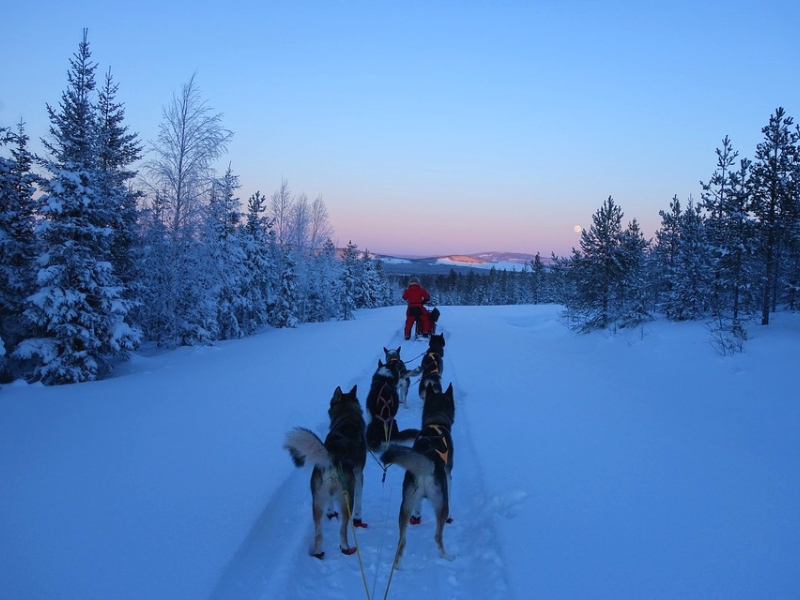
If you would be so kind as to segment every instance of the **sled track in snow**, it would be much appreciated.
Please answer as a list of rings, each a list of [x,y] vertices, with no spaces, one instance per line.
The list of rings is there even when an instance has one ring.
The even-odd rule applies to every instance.
[[[368,455],[365,469],[362,517],[369,527],[355,530],[364,573],[357,555],[345,556],[338,551],[338,522],[326,522],[323,529],[325,558],[319,561],[308,555],[313,539],[308,468],[295,471],[275,493],[219,581],[210,600],[328,600],[366,598],[377,600],[384,599],[397,544],[399,511],[404,471],[396,466],[390,467],[382,484],[383,470],[375,457]],[[418,597],[423,594],[444,599],[508,599],[508,588],[501,548],[493,522],[495,516],[491,503],[486,501],[483,478],[474,449],[470,424],[461,408],[469,393],[458,385],[458,365],[448,360],[445,350],[444,386],[452,382],[456,401],[456,417],[453,429],[454,451],[453,487],[451,501],[452,522],[444,528],[444,544],[453,561],[440,559],[433,539],[435,520],[430,505],[423,501],[421,525],[409,526],[406,548],[401,567],[392,574],[388,598]],[[397,417],[401,429],[420,426],[421,408],[416,382],[412,382],[408,398],[408,408],[401,407]],[[384,345],[391,348],[403,345],[402,357],[412,359],[427,348],[427,341],[402,342],[400,332]],[[359,385],[359,399],[364,402],[374,368],[369,364],[353,382]],[[448,345],[457,343],[444,330]],[[348,536],[353,545],[352,527]],[[409,367],[418,365],[418,357]]]

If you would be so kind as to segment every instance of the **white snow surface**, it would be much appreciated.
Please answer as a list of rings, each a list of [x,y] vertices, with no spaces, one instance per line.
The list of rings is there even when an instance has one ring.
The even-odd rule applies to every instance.
[[[558,306],[442,307],[441,328],[446,337],[444,383],[454,385],[456,405],[451,523],[445,527],[444,542],[453,562],[439,558],[433,539],[433,510],[424,503],[422,524],[410,527],[402,568],[393,572],[388,598],[493,599],[797,599],[800,586],[800,397],[797,391],[799,314],[778,313],[769,326],[751,325],[743,353],[722,358],[713,348],[704,324],[656,321],[634,330],[575,334],[560,324]],[[358,311],[356,321],[301,325],[298,329],[269,330],[246,339],[161,353],[139,353],[105,381],[54,387],[16,383],[0,389],[0,598],[15,600],[220,600],[385,598],[395,547],[403,470],[390,466],[383,484],[378,462],[368,455],[362,515],[369,528],[357,530],[358,555],[346,556],[338,551],[338,522],[324,522],[324,560],[309,557],[313,534],[308,468],[295,468],[281,442],[291,427],[302,426],[326,435],[328,404],[336,385],[348,390],[356,384],[363,405],[382,348],[402,346],[402,356],[415,367],[427,343],[401,340],[403,307]],[[400,428],[420,426],[421,402],[413,388],[409,407],[399,412]]]

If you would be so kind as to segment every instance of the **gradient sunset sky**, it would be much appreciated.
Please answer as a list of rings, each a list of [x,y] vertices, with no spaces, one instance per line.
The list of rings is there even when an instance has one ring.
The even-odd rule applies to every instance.
[[[753,157],[762,129],[778,105],[800,120],[800,1],[665,2],[535,1],[526,2],[414,1],[159,2],[9,1],[0,9],[3,25],[0,40],[0,125],[12,126],[24,118],[35,152],[49,129],[45,104],[56,106],[67,83],[68,66],[86,26],[99,81],[109,66],[119,87],[118,100],[125,104],[127,124],[145,144],[156,139],[164,108],[194,73],[202,96],[235,134],[220,170],[229,164],[240,179],[242,205],[256,189],[270,196],[286,178],[292,191],[325,201],[339,246],[351,241],[376,254],[430,255],[500,251],[568,255],[579,239],[574,226],[588,227],[594,212],[610,194],[622,209],[626,220],[638,219],[647,238],[653,235],[672,197],[697,199],[716,166],[715,150],[727,134],[741,157]]]

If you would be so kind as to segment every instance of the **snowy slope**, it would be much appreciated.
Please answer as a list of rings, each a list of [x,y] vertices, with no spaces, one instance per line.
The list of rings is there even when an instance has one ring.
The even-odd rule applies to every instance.
[[[655,322],[635,331],[576,335],[558,323],[558,306],[444,307],[441,323],[447,337],[444,380],[454,384],[456,403],[453,523],[445,528],[445,544],[454,561],[437,558],[430,509],[425,506],[422,525],[411,527],[403,568],[394,572],[388,597],[493,598],[796,598],[800,558],[800,415],[795,372],[800,315],[779,314],[767,329],[753,325],[743,354],[721,359],[710,346],[704,324]],[[52,388],[14,384],[0,390],[0,599],[299,599],[384,597],[395,547],[402,471],[390,467],[384,484],[376,460],[367,460],[363,517],[370,527],[357,532],[361,559],[337,552],[337,523],[326,523],[323,562],[308,556],[313,532],[307,469],[296,469],[281,446],[284,433],[298,424],[326,434],[327,404],[335,387],[357,385],[362,403],[383,346],[402,346],[407,361],[420,355],[426,344],[400,341],[401,307],[358,312],[357,321],[306,325],[294,330],[272,330],[245,340],[136,357],[107,381]],[[418,425],[421,403],[412,390],[410,408],[400,410],[401,428]]]

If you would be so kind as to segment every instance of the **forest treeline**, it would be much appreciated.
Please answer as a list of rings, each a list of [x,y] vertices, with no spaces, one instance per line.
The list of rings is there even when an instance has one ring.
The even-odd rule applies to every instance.
[[[70,58],[67,85],[57,106],[46,105],[50,125],[43,157],[31,154],[24,122],[0,128],[0,382],[22,378],[50,385],[100,379],[143,342],[171,348],[247,336],[266,326],[293,327],[300,323],[352,318],[356,309],[398,304],[407,278],[386,275],[381,262],[352,242],[337,250],[324,201],[293,193],[286,180],[269,196],[256,192],[241,206],[238,178],[231,167],[221,174],[214,170],[234,135],[201,97],[193,76],[165,108],[157,139],[147,149],[125,123],[124,107],[110,69],[99,80],[85,31],[76,53]],[[570,257],[537,257],[521,272],[496,270],[420,277],[439,304],[562,303],[567,321],[578,330],[634,326],[661,312],[673,319],[715,318],[733,341],[744,339],[743,321],[757,314],[766,325],[771,312],[783,307],[796,310],[800,265],[798,129],[780,107],[770,118],[752,160],[739,157],[727,136],[717,151],[717,166],[698,201],[673,198],[654,240],[645,240],[635,219],[623,226],[622,211],[610,196],[597,211]]]

